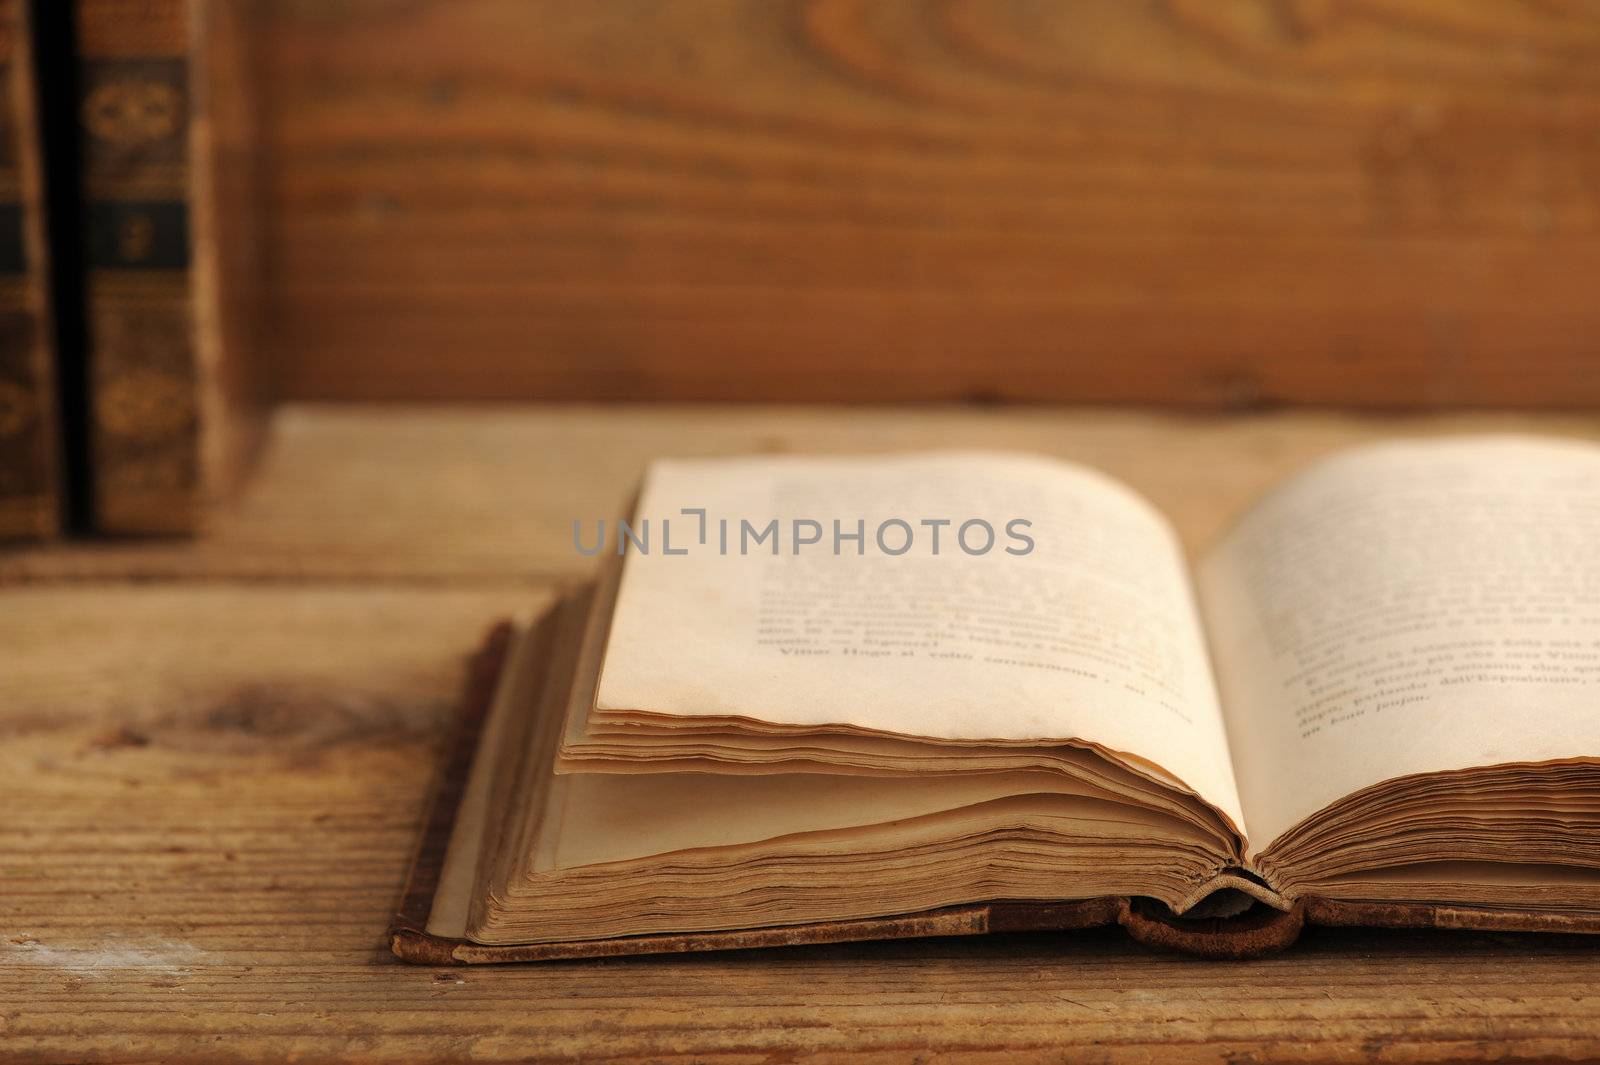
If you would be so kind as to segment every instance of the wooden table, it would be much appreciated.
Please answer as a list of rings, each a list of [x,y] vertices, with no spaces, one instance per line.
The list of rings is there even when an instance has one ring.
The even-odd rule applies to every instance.
[[[821,1056],[883,1061],[954,1056],[1140,1060],[1176,1050],[1196,1059],[1556,1058],[1600,1054],[1600,941],[1558,937],[1310,931],[1289,954],[1225,965],[1148,952],[1113,931],[468,970],[408,968],[391,960],[383,940],[464,656],[493,617],[538,605],[554,582],[586,568],[569,546],[571,519],[611,512],[648,455],[796,449],[858,450],[956,444],[1031,448],[1093,462],[1131,481],[1172,515],[1195,550],[1259,490],[1312,457],[1348,443],[1399,433],[1518,428],[1600,437],[1600,419],[1473,416],[1361,419],[1299,414],[1211,420],[1113,412],[1029,410],[563,409],[285,409],[259,476],[199,542],[55,546],[0,554],[0,1057],[34,1060],[598,1057],[738,1062]]]

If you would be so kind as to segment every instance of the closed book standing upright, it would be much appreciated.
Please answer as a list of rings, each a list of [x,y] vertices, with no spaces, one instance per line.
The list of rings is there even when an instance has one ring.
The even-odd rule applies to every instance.
[[[60,529],[62,502],[49,289],[43,219],[39,132],[27,5],[23,0],[0,0],[0,183],[0,540],[47,538]]]
[[[198,519],[200,476],[195,307],[191,285],[188,26],[185,0],[76,0],[85,235],[87,338],[94,523],[100,531],[116,533],[179,533],[193,530]]]
[[[257,290],[254,118],[248,91],[251,29],[248,5],[191,3],[186,0],[75,0],[85,237],[87,338],[94,524],[99,531],[116,534],[182,534],[197,530],[209,505],[227,496],[254,454],[262,422],[260,373],[249,357]]]

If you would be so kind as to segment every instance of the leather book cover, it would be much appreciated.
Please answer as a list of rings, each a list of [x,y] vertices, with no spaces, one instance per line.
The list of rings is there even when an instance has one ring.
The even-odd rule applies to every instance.
[[[48,538],[60,532],[64,502],[62,481],[47,252],[44,230],[40,133],[27,0],[0,0],[0,540]]]
[[[97,531],[116,534],[185,534],[201,526],[207,509],[232,493],[257,453],[265,422],[266,369],[252,356],[260,329],[259,194],[255,153],[259,140],[252,85],[254,65],[252,6],[167,0],[74,0],[80,114],[93,518]]]
[[[188,16],[186,0],[75,0],[86,278],[85,287],[94,525],[101,532],[141,534],[190,532],[198,521],[200,481],[198,378],[194,301],[191,287]]]
[[[1236,916],[1178,918],[1152,899],[1105,897],[1082,900],[984,902],[879,918],[679,934],[661,934],[539,944],[487,945],[429,934],[427,927],[459,804],[463,797],[501,669],[505,666],[514,631],[509,621],[493,626],[470,663],[459,708],[401,900],[389,927],[390,950],[404,962],[433,965],[507,963],[942,936],[960,936],[999,932],[1068,931],[1116,924],[1141,944],[1222,960],[1262,956],[1291,946],[1306,925],[1457,929],[1481,931],[1600,933],[1600,914],[1555,914],[1543,911],[1480,908],[1424,903],[1358,903],[1303,897],[1286,913],[1258,903]],[[555,608],[540,624],[552,624]]]

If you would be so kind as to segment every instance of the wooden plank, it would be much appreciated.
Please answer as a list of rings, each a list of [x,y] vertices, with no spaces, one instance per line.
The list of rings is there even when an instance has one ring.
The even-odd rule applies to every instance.
[[[912,2],[689,0],[592,5],[516,0],[259,4],[271,361],[287,396],[323,398],[630,398],[816,400],[996,398],[1241,408],[1281,402],[1393,407],[1469,404],[1576,408],[1600,402],[1592,341],[1600,327],[1591,281],[1600,265],[1600,13],[1582,5],[1390,0],[1380,3]]]
[[[290,406],[279,413],[261,468],[238,500],[214,514],[207,532],[196,540],[51,545],[0,553],[0,582],[138,577],[247,580],[536,581],[588,573],[592,563],[572,548],[572,521],[615,516],[650,458],[769,452],[874,452],[945,447],[1022,449],[1087,463],[1128,482],[1169,515],[1191,551],[1202,550],[1232,517],[1276,482],[1317,457],[1347,446],[1396,435],[1506,431],[1548,432],[1600,440],[1600,417],[1493,414],[1365,417],[1303,413],[1266,414],[1241,418],[1080,409],[896,408],[865,412],[820,408],[716,408],[701,406],[478,408],[473,409]]]
[[[714,1061],[1022,1059],[1136,1061],[1179,1055],[1191,1060],[1487,1060],[1583,1057],[1600,1044],[1597,943],[1565,937],[1310,931],[1291,954],[1225,965],[1145,951],[1113,932],[929,941],[457,971],[406,967],[386,955],[382,930],[397,895],[458,667],[488,618],[534,601],[523,591],[359,587],[111,586],[0,589],[0,771],[7,783],[0,829],[0,1034],[6,1055],[26,1060],[273,1060],[594,1059]]]

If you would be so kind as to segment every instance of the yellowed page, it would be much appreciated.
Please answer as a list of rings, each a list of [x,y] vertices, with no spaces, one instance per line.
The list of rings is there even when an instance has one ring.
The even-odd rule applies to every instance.
[[[775,458],[658,462],[649,470],[635,524],[651,526],[650,552],[629,552],[602,670],[596,706],[684,717],[729,716],[799,727],[847,726],[894,735],[952,740],[1087,741],[1157,763],[1237,821],[1239,806],[1217,701],[1180,546],[1164,519],[1134,494],[1092,471],[1049,460],[1010,454],[954,452],[856,459]],[[796,544],[796,522],[810,520],[823,530],[821,544]],[[775,519],[780,539],[750,546],[743,523],[762,531]],[[963,548],[958,529],[974,519],[988,522],[996,541],[985,553],[983,529],[973,526]],[[833,540],[833,522],[845,533],[864,530],[863,542]],[[699,515],[684,516],[684,507],[706,511],[706,543],[699,542]],[[728,551],[721,550],[723,520],[729,523]]]
[[[1040,811],[1053,808],[1047,799],[1070,800],[1084,824],[1122,825],[1120,831],[1144,843],[1177,840],[1197,848],[1216,846],[1202,831],[1156,811],[1113,800],[1058,773],[987,773],[938,778],[832,778],[800,773],[759,777],[710,774],[571,775],[555,778],[563,793],[544,826],[534,867],[540,871],[655,857],[681,851],[732,848],[794,835],[874,828],[880,845],[895,838],[898,825],[916,819],[958,812],[998,800],[1033,796]]]
[[[1600,450],[1588,444],[1517,437],[1483,437],[1378,445],[1327,460],[1269,496],[1204,560],[1199,583],[1250,834],[1256,852],[1304,818],[1349,793],[1394,777],[1507,763],[1600,756]]]

